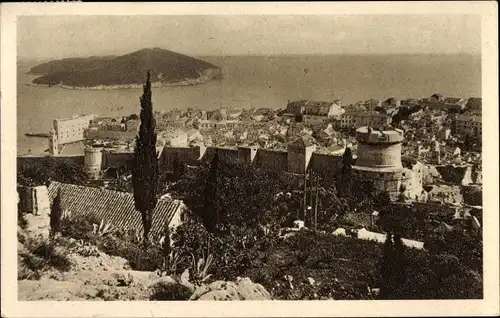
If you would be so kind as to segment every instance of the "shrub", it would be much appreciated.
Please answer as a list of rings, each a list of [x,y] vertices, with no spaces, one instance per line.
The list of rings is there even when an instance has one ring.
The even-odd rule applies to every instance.
[[[34,240],[29,242],[25,242],[26,251],[21,252],[19,256],[20,258],[21,267],[18,275],[18,279],[39,279],[41,273],[50,269],[56,269],[62,271],[68,271],[71,267],[71,262],[62,248],[57,242],[50,242],[43,240]]]
[[[91,215],[73,214],[66,212],[63,216],[61,222],[61,234],[64,236],[73,238],[78,240],[80,239],[91,242],[96,242],[97,240],[96,236],[93,232],[94,228],[93,224],[100,224],[101,220],[98,218]]]
[[[148,271],[152,271],[162,268],[162,263],[163,257],[161,251],[156,246],[148,245],[145,249],[143,244],[139,242],[133,242],[112,236],[101,237],[97,245],[100,250],[109,255],[122,257],[128,260],[129,264],[133,270]]]
[[[25,218],[24,217],[25,213],[22,212],[18,210],[18,223],[17,223],[20,228],[24,230],[27,226],[27,222]]]
[[[191,290],[185,286],[180,284],[176,284],[160,282],[152,286],[152,291],[150,296],[150,300],[156,301],[177,300],[189,300],[192,294]]]

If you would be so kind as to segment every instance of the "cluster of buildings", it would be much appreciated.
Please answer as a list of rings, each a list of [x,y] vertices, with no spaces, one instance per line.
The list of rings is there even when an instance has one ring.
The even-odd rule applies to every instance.
[[[340,173],[343,153],[348,146],[354,154],[353,175],[372,181],[377,191],[387,191],[394,201],[427,202],[430,192],[426,188],[429,184],[426,177],[430,170],[442,171],[447,183],[451,181],[463,185],[481,185],[481,148],[465,149],[464,139],[482,138],[481,98],[446,98],[434,93],[430,98],[399,100],[391,98],[384,101],[372,99],[345,106],[338,100],[330,102],[301,100],[288,102],[285,110],[257,109],[222,109],[207,111],[190,108],[184,111],[155,112],[159,169],[172,172],[176,160],[190,169],[209,159],[217,152],[220,160],[227,162],[244,162],[257,168],[277,171],[289,182],[300,182],[310,173],[333,176]],[[49,149],[55,158],[82,164],[90,179],[104,183],[110,170],[129,169],[133,161],[133,145],[140,123],[137,115],[116,118],[87,115],[54,120],[49,140]],[[46,205],[46,195],[52,200],[58,188],[63,191],[63,203],[83,213],[89,209],[88,202],[97,202],[101,199],[120,203],[121,212],[111,207],[99,211],[105,218],[118,220],[123,217],[123,211],[133,211],[133,197],[129,194],[103,189],[88,191],[81,186],[52,183],[47,192],[37,194],[41,199],[30,199],[37,204]],[[184,216],[181,202],[163,199],[158,206],[158,225],[166,219],[173,224],[179,224]],[[87,144],[83,155],[69,158],[59,155],[64,144],[85,140]],[[403,120],[393,121],[394,115],[404,109],[409,110]],[[18,167],[37,159],[32,157],[19,157]],[[139,221],[130,219],[131,228]]]
[[[295,141],[304,138],[315,147],[314,152],[326,155],[338,155],[350,146],[354,154],[360,156],[361,167],[366,167],[368,162],[377,162],[383,152],[366,151],[373,144],[364,142],[363,134],[378,136],[378,149],[387,148],[384,155],[399,160],[393,153],[398,153],[426,164],[450,164],[461,165],[468,164],[481,167],[480,143],[475,149],[465,149],[464,140],[482,138],[481,98],[463,99],[432,94],[429,98],[399,100],[391,97],[384,101],[372,99],[345,106],[338,99],[331,102],[304,100],[289,101],[284,110],[258,109],[237,109],[223,108],[211,111],[189,108],[184,111],[175,109],[164,112],[154,112],[158,137],[158,151],[170,147],[220,147],[236,149],[240,147],[254,147],[286,152]],[[58,154],[63,144],[84,140],[91,145],[107,148],[108,152],[132,152],[140,121],[137,115],[116,118],[87,115],[64,119],[56,119],[49,140],[51,154]],[[393,115],[402,109],[417,109],[402,120],[392,123]],[[400,174],[403,179],[409,174]],[[367,126],[370,130],[363,133]]]

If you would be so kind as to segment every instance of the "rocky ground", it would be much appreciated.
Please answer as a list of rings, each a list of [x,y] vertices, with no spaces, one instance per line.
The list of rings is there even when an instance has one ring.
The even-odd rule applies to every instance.
[[[40,273],[39,279],[26,279],[18,280],[18,299],[22,301],[49,300],[69,300],[73,301],[90,300],[96,301],[103,300],[149,300],[159,286],[171,285],[170,288],[182,285],[186,295],[185,299],[194,300],[260,300],[271,299],[270,295],[262,285],[253,283],[249,278],[241,278],[234,282],[216,281],[209,284],[203,284],[196,286],[190,282],[186,275],[180,278],[162,275],[155,272],[135,271],[130,269],[127,260],[120,257],[109,256],[92,247],[93,256],[83,256],[64,247],[57,247],[61,253],[66,253],[71,264],[70,269],[66,271],[57,270],[52,268]],[[18,227],[18,271],[23,272],[30,271],[26,267],[24,261],[29,251],[27,247],[30,241],[35,239],[42,240],[48,239],[48,217],[30,215],[25,216],[26,224],[24,228]],[[69,239],[70,244],[79,245],[73,240]]]

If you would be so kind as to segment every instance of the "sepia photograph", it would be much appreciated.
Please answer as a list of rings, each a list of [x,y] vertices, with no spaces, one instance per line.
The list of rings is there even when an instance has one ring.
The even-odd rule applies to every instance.
[[[498,182],[498,153],[489,153],[492,140],[498,148],[498,117],[487,117],[498,113],[498,86],[491,86],[491,69],[498,75],[498,64],[485,64],[485,53],[497,48],[496,36],[488,42],[482,12],[498,10],[493,2],[446,14],[446,4],[436,2],[438,10],[412,13],[409,3],[400,12],[312,11],[257,11],[258,4],[248,4],[240,9],[193,9],[152,10],[142,14],[112,6],[79,14],[77,2],[72,12],[61,4],[61,13],[18,10],[9,29],[16,33],[8,57],[13,76],[4,76],[6,62],[2,62],[2,83],[11,82],[12,104],[2,85],[2,215],[9,214],[11,236],[1,241],[15,250],[9,275],[15,283],[17,302],[55,301],[59,303],[84,302],[140,302],[184,304],[194,301],[274,301],[304,301],[314,316],[314,304],[365,301],[368,305],[386,301],[461,300],[486,300],[486,265],[494,287],[498,271],[498,193],[493,185],[486,200],[487,182]],[[8,135],[13,158],[7,168],[4,147]],[[497,301],[483,311],[498,310],[498,282],[493,294]],[[493,221],[494,232],[485,235],[488,219]],[[482,124],[490,121],[497,130],[489,133]],[[2,277],[7,256],[2,251]],[[11,204],[6,212],[7,187]],[[17,208],[17,231],[12,217]],[[494,242],[489,255],[486,241]]]

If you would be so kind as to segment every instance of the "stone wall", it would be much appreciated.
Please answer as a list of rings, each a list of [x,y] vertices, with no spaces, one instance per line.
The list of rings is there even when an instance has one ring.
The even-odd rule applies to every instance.
[[[259,149],[256,156],[257,158],[257,167],[264,169],[273,170],[279,172],[283,172],[287,171],[288,163],[288,153],[285,151],[281,151],[265,149]]]
[[[354,166],[352,171],[354,176],[369,180],[372,182],[375,189],[380,192],[388,192],[392,200],[397,200],[399,196],[402,185],[405,189],[409,186],[412,186],[412,182],[413,174],[411,170],[403,168],[391,171],[381,171],[373,169],[364,169],[361,167]],[[405,191],[405,195],[406,193],[409,191]]]
[[[50,214],[50,201],[47,188],[46,186],[28,187],[23,186],[19,186],[18,189],[19,199],[19,203],[18,208],[22,211],[26,213],[31,213],[35,215],[46,215]]]
[[[189,165],[197,165],[200,154],[200,148],[192,147],[165,147],[161,155],[161,162],[160,169],[168,171],[173,171],[173,164],[176,157],[181,163]]]
[[[103,158],[102,167],[104,169],[112,167],[115,168],[120,168],[129,169],[132,167],[134,158],[134,152],[108,152],[104,151],[102,158]]]
[[[230,163],[236,164],[239,160],[239,156],[238,151],[237,149],[219,148],[218,149],[219,160],[220,160],[225,163],[232,164]]]
[[[313,153],[310,163],[310,168],[313,172],[317,172],[325,174],[336,175],[340,172],[342,164],[342,155],[337,156],[329,155],[325,154]]]
[[[87,129],[84,134],[86,139],[103,139],[118,140],[122,140],[133,141],[137,135],[137,131],[124,131],[102,130],[93,130]]]
[[[378,167],[401,167],[401,143],[393,144],[372,144],[358,143],[358,147],[357,151],[358,155],[357,161],[357,165],[361,166]]]

